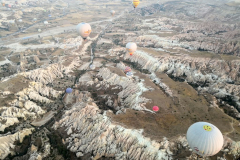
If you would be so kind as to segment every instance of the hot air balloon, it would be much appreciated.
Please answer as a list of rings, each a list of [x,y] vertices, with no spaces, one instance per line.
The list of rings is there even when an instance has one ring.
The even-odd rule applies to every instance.
[[[10,20],[9,23],[14,24],[15,22],[15,20]]]
[[[137,46],[136,43],[130,42],[129,43],[128,42],[126,46],[128,53],[129,51],[130,56],[131,55],[137,50]]]
[[[90,35],[91,31],[91,26],[87,23],[83,23],[85,22],[78,24],[77,26],[77,30],[81,37],[85,40],[86,40],[86,38]]]
[[[130,77],[134,75],[133,74],[132,72],[128,72],[127,71],[126,76]]]
[[[22,22],[22,19],[17,20],[20,22]]]
[[[38,28],[38,32],[41,32],[43,30],[39,29]]]
[[[95,69],[95,65],[91,64],[93,65],[90,65],[90,69]]]
[[[5,3],[2,3],[3,8],[5,5]]]
[[[66,93],[72,93],[72,89],[71,88],[67,88],[66,91]]]
[[[125,73],[130,72],[131,72],[131,68],[127,66],[124,71]]]
[[[153,106],[153,111],[157,112],[158,110],[159,112],[159,107],[157,106]]]
[[[44,21],[44,24],[47,25],[48,23],[48,21]]]
[[[138,5],[139,5],[140,1],[141,0],[133,0],[133,5],[135,9]]]
[[[115,11],[114,10],[110,10],[112,11],[110,12],[113,17],[115,13]]]
[[[193,151],[194,152],[201,156],[205,157],[208,156],[212,156],[218,153],[221,149],[223,145],[223,136],[220,130],[215,126],[214,125],[207,122],[199,122],[192,124],[189,128],[187,132],[187,140],[189,145]]]

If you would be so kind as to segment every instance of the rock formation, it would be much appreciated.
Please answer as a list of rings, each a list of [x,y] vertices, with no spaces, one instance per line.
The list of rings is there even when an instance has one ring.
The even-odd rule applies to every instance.
[[[78,102],[72,106],[70,110],[66,111],[60,121],[55,123],[54,128],[56,129],[64,127],[67,134],[66,142],[70,151],[75,152],[77,157],[80,157],[87,153],[92,152],[94,156],[93,155],[93,159],[97,159],[103,156],[108,157],[113,157],[116,159],[145,159],[154,160],[170,158],[171,160],[171,152],[168,151],[168,148],[163,148],[159,151],[160,144],[142,136],[140,131],[127,129],[115,124],[106,116],[106,111],[102,116],[99,109],[96,104],[88,100],[86,101]],[[84,100],[80,94],[78,98]]]
[[[23,139],[26,135],[30,135],[34,129],[32,128],[28,129],[25,129],[14,134],[10,134],[1,136],[0,139],[1,142],[0,147],[0,159],[3,159],[7,157],[10,153],[14,155],[15,153],[11,150],[15,148],[14,142],[19,141],[21,144],[23,140]]]

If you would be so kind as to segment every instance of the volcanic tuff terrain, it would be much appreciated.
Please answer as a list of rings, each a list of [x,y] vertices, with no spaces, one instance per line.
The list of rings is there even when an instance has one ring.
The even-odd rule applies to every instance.
[[[215,156],[206,158],[211,159],[231,160],[240,157],[240,31],[240,3],[236,1],[172,1],[166,0],[149,4],[149,1],[143,1],[134,11],[130,1],[96,1],[92,0],[76,1],[31,1],[27,3],[23,0],[12,8],[0,7],[0,61],[0,159],[29,160],[72,160],[107,159],[126,160],[197,159],[196,155],[192,153],[186,140],[186,131],[191,124],[200,121],[207,121],[217,126],[224,135],[224,145],[221,151]],[[93,31],[85,42],[75,30],[76,25],[83,21],[90,23]],[[126,42],[137,42],[138,50],[131,56],[125,51]],[[131,66],[133,77],[127,77],[124,72],[125,66]],[[67,87],[73,88],[73,92],[69,94],[64,93]],[[153,105],[159,106],[159,112],[152,112]],[[110,16],[110,9],[116,10],[115,17]],[[5,0],[5,4],[14,4],[14,1]],[[46,19],[50,23],[47,25],[42,24]]]

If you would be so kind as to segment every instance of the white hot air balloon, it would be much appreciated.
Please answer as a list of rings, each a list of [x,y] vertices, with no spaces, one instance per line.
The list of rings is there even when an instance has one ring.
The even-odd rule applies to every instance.
[[[128,44],[127,42],[126,48],[130,55],[131,55],[137,50],[137,46],[136,43],[130,42]]]
[[[33,21],[36,22],[37,20],[37,18],[34,18]]]
[[[127,71],[126,76],[131,77],[133,76],[133,73],[132,72],[128,72]]]
[[[83,23],[85,22],[78,24],[77,26],[77,30],[81,37],[85,40],[86,40],[86,38],[90,35],[91,31],[91,26],[87,23]]]
[[[90,69],[94,70],[95,69],[95,65],[91,64],[93,65],[90,65]]]
[[[41,32],[43,30],[39,29],[38,28],[38,32]]]
[[[194,152],[203,157],[212,156],[216,154],[222,149],[223,143],[223,136],[221,132],[217,127],[212,124],[205,122],[199,122],[192,124],[189,128],[187,132],[187,140],[189,145],[193,151]]]
[[[10,24],[14,24],[15,22],[15,20],[10,20],[9,22]]]
[[[48,21],[44,21],[44,24],[47,25],[48,23]]]
[[[110,10],[112,11],[110,12],[113,17],[115,13],[115,11],[114,10]]]

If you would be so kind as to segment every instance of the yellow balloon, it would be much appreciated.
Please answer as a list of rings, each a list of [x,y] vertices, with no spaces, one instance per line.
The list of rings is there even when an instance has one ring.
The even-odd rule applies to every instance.
[[[141,0],[133,0],[133,5],[135,9],[138,5],[139,5],[140,1]]]

